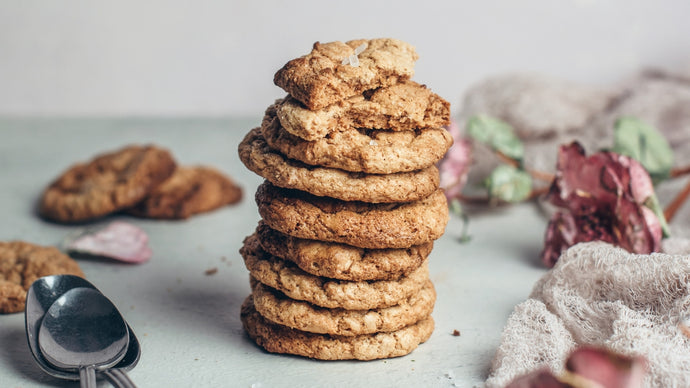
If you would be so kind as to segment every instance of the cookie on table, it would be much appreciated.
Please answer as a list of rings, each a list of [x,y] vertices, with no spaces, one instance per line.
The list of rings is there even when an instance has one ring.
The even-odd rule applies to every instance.
[[[258,282],[253,282],[252,287],[255,308],[260,315],[269,321],[298,330],[314,333],[348,336],[396,331],[426,318],[432,313],[436,299],[436,295],[432,282],[428,280],[420,291],[403,300],[397,305],[380,309],[360,310],[347,310],[339,308],[332,309],[315,306],[307,302],[295,300],[287,297],[280,292]]]
[[[406,248],[427,243],[437,239],[444,233],[449,217],[446,199],[442,191],[438,190],[427,197],[414,202],[389,204],[381,203],[350,202],[324,197],[319,197],[297,190],[281,189],[265,181],[258,187],[255,197],[259,212],[265,223],[273,229],[292,236],[303,239],[337,242],[363,248]]]
[[[303,239],[290,236],[272,229],[261,220],[256,230],[256,235],[263,249],[272,255],[293,262],[304,271],[313,275],[349,281],[386,280],[396,279],[402,276],[406,276],[425,262],[433,247],[433,241],[404,249],[366,249],[338,243]]]
[[[425,86],[409,80],[389,86],[369,91],[337,102],[317,111],[308,109],[293,97],[288,96],[276,102],[275,110],[283,128],[293,135],[308,141],[318,140],[333,132],[354,128],[382,129],[394,131],[406,131],[424,128],[434,128],[450,125],[450,104]]]
[[[414,73],[414,64],[418,57],[414,47],[403,41],[387,38],[366,40],[364,39],[345,42],[314,43],[312,50],[309,54],[289,61],[274,75],[274,83],[305,105],[308,109],[317,110],[349,97],[360,94],[367,90],[388,86],[412,77]]]
[[[116,151],[100,155],[87,163],[80,163],[72,166],[53,182],[45,190],[40,201],[39,213],[45,218],[60,222],[79,222],[101,217],[113,212],[131,207],[141,201],[156,187],[171,176],[176,168],[176,163],[169,151],[153,146],[135,146],[126,147]]]
[[[179,166],[173,175],[159,185],[143,200],[134,207],[127,210],[128,213],[141,217],[161,219],[185,219],[195,214],[206,212],[237,202],[242,198],[242,189],[238,186],[227,176],[216,169],[204,166]]]
[[[382,175],[357,173],[331,168],[311,166],[288,158],[270,148],[261,134],[261,128],[255,128],[247,134],[239,146],[239,155],[241,160],[248,169],[263,177],[275,185],[280,187],[305,191],[318,196],[324,196],[349,201],[361,201],[373,203],[386,203],[415,201],[428,196],[438,189],[440,181],[438,170],[435,165],[416,171]]]
[[[305,140],[290,133],[283,128],[276,115],[275,106],[271,106],[266,112],[261,128],[262,135],[269,147],[292,159],[298,160],[309,165],[340,169],[355,172],[363,172],[371,174],[388,174],[421,170],[433,165],[442,158],[454,141],[448,131],[441,127],[411,130],[395,131],[371,129],[360,129],[353,127],[343,127],[339,130],[330,133],[326,136],[312,141]]]
[[[261,316],[254,307],[252,294],[245,301],[241,308],[241,319],[243,326],[249,337],[268,352],[298,355],[310,358],[324,360],[370,360],[403,356],[411,352],[430,337],[434,329],[434,322],[431,316],[397,331],[373,334],[367,334],[356,336],[343,336],[309,333],[272,323]]]
[[[422,289],[429,276],[428,268],[425,263],[407,276],[392,280],[351,282],[315,276],[304,272],[292,263],[273,256],[263,251],[257,239],[252,235],[246,239],[240,251],[246,267],[250,273],[250,282],[258,281],[270,287],[278,290],[293,299],[306,301],[318,306],[328,308],[341,308],[349,310],[377,309],[396,305]]]
[[[0,313],[14,313],[23,311],[25,306],[26,294],[32,283],[40,277],[61,274],[67,274],[85,277],[77,262],[54,247],[47,247],[21,241],[12,241],[10,242],[0,242]]]

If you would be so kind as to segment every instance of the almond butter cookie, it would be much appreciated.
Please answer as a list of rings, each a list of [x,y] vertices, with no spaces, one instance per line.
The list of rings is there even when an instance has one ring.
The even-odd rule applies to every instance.
[[[434,328],[434,322],[431,316],[396,331],[390,332],[352,336],[343,336],[309,333],[273,323],[263,318],[255,309],[252,294],[242,304],[240,316],[243,326],[249,337],[266,350],[273,353],[281,353],[297,355],[322,360],[370,360],[403,356],[411,352],[430,337]]]
[[[271,255],[262,250],[258,241],[253,235],[246,239],[240,251],[252,279],[282,292],[289,297],[293,299],[306,301],[318,306],[328,308],[340,308],[351,310],[375,309],[393,306],[408,298],[421,290],[428,279],[428,268],[425,263],[407,276],[392,280],[352,282],[314,276],[303,271],[294,264]]]
[[[415,201],[428,196],[438,189],[440,181],[438,169],[433,165],[417,171],[388,174],[368,174],[348,172],[339,169],[311,166],[288,158],[270,148],[261,134],[260,128],[255,128],[247,134],[239,146],[239,157],[247,168],[279,187],[304,191],[319,196],[335,198],[346,201],[360,201],[372,203],[387,203]]]
[[[307,302],[290,299],[280,292],[258,282],[252,284],[255,308],[264,318],[272,322],[298,330],[314,333],[350,336],[396,331],[413,324],[429,316],[433,311],[436,295],[432,282],[428,280],[420,291],[403,300],[397,305],[380,309],[364,310],[349,310],[338,308],[329,309],[315,306]]]
[[[336,102],[355,95],[361,94],[365,91],[394,84],[399,81],[411,78],[414,73],[414,64],[418,57],[414,47],[403,41],[387,38],[366,40],[362,39],[345,42],[315,43],[310,54],[289,61],[274,75],[274,83],[312,110],[320,109]]]
[[[290,236],[272,229],[261,220],[256,230],[256,234],[262,247],[266,252],[283,259],[291,261],[304,271],[313,275],[350,281],[389,280],[405,276],[412,272],[425,262],[434,244],[430,242],[404,249],[366,249],[338,243],[303,239]]]
[[[421,170],[434,164],[442,158],[453,142],[452,136],[443,128],[430,128],[396,131],[369,129],[360,129],[353,127],[343,127],[336,131],[330,132],[327,136],[310,141],[305,140],[290,133],[283,128],[276,115],[275,106],[271,106],[267,110],[261,129],[263,137],[270,148],[277,151],[291,159],[298,160],[309,165],[333,168],[355,172],[363,172],[371,174],[388,174]]]
[[[386,248],[408,248],[412,246],[424,244],[437,239],[444,233],[449,217],[446,199],[442,191],[438,190],[422,200],[407,203],[379,204],[343,201],[331,198],[314,196],[298,190],[280,189],[266,181],[258,187],[255,197],[260,215],[266,224],[273,229],[298,238],[342,243],[363,248],[381,249]]]
[[[101,217],[113,212],[131,207],[141,201],[155,188],[173,174],[176,164],[169,151],[153,146],[128,146],[120,150],[100,155],[89,162],[74,165],[48,186],[41,197],[39,212],[45,218],[60,222],[79,222]]]
[[[0,313],[14,313],[23,311],[25,306],[26,294],[32,283],[40,277],[61,274],[67,274],[85,277],[77,262],[54,247],[46,247],[22,241],[12,241],[10,242],[0,242]]]
[[[185,219],[195,214],[206,212],[237,202],[242,198],[242,190],[228,176],[213,168],[202,166],[196,166],[190,167],[182,166],[177,168],[173,175],[158,186],[142,201],[132,208],[128,209],[128,213],[141,217],[161,219]]]
[[[450,124],[450,104],[425,86],[408,80],[383,88],[374,89],[335,103],[319,110],[309,110],[298,101],[289,95],[273,104],[277,115],[283,128],[293,135],[308,141],[318,140],[333,132],[356,128],[382,129],[394,131],[404,131],[445,126]]]

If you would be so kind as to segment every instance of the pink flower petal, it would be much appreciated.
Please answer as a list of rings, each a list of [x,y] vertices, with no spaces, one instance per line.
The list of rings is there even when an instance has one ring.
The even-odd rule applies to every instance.
[[[459,196],[467,180],[467,176],[471,162],[471,145],[467,140],[462,138],[461,132],[456,122],[453,120],[448,128],[449,133],[453,136],[454,142],[439,165],[440,177],[440,187],[444,189],[444,193],[449,200]]]
[[[70,251],[105,257],[131,263],[140,263],[146,261],[152,256],[152,252],[148,245],[148,237],[144,231],[135,225],[120,221],[115,221],[102,228],[82,234],[67,243],[65,248]]]
[[[580,347],[573,352],[569,357],[566,363],[566,370],[584,378],[598,383],[607,388],[637,388],[642,386],[643,380],[646,373],[646,359],[639,357],[628,357],[603,349],[591,347]]]

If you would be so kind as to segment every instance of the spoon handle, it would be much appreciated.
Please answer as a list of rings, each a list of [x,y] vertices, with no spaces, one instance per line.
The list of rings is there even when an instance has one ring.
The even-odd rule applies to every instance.
[[[116,388],[136,388],[136,386],[126,373],[126,372],[120,369],[107,369],[101,372],[107,380]]]
[[[80,388],[95,388],[97,387],[96,383],[96,379],[95,370],[93,366],[84,366],[79,369],[80,383]]]

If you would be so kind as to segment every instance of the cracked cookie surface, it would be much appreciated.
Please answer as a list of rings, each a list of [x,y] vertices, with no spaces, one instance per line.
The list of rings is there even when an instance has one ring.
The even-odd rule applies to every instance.
[[[292,159],[298,160],[309,165],[333,168],[354,172],[363,172],[371,174],[388,174],[421,170],[434,164],[442,158],[453,142],[452,136],[442,127],[397,131],[366,129],[360,129],[352,127],[344,127],[316,140],[308,141],[289,133],[281,124],[276,115],[275,106],[271,106],[267,110],[261,126],[261,134],[269,147]]]
[[[412,77],[414,73],[414,64],[418,56],[413,46],[397,39],[381,38],[368,40],[363,39],[344,42],[314,43],[310,54],[292,60],[285,64],[274,76],[274,83],[312,110],[320,109],[341,100],[379,87],[391,85]],[[344,59],[350,58],[360,46],[365,48],[356,56],[358,64],[344,63]]]

